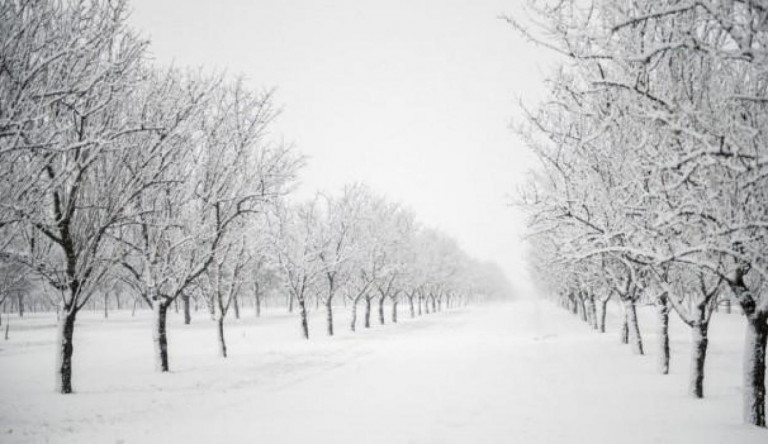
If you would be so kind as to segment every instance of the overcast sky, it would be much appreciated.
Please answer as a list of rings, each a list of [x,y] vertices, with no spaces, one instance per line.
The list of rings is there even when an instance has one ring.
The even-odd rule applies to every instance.
[[[360,181],[413,209],[422,222],[451,234],[474,258],[498,261],[521,291],[528,291],[521,239],[523,218],[507,204],[531,164],[531,155],[508,127],[516,113],[517,98],[534,100],[541,91],[540,73],[547,71],[540,49],[528,46],[497,16],[518,13],[519,0],[184,0],[133,0],[132,22],[151,42],[151,53],[159,63],[181,66],[204,66],[246,76],[255,87],[277,87],[277,100],[283,111],[273,134],[295,144],[309,160],[301,175],[300,195],[310,195],[319,189],[337,191],[346,183]]]

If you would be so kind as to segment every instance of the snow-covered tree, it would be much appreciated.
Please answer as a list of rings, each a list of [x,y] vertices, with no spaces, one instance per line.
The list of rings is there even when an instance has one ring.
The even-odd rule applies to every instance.
[[[765,211],[766,165],[760,159],[766,155],[766,58],[758,56],[768,42],[765,8],[756,1],[689,2],[637,0],[616,3],[605,0],[552,2],[533,0],[526,3],[537,24],[526,28],[516,17],[508,20],[525,36],[562,56],[562,67],[552,78],[552,99],[542,107],[543,113],[531,113],[528,143],[537,149],[547,169],[546,182],[529,202],[536,231],[556,231],[567,267],[598,256],[608,259],[612,272],[609,281],[624,302],[635,296],[651,299],[649,292],[665,295],[657,298],[662,313],[681,296],[664,291],[666,279],[674,279],[672,286],[685,286],[689,276],[702,276],[698,315],[681,314],[694,328],[697,362],[703,363],[708,308],[723,281],[743,307],[749,330],[745,346],[744,399],[745,421],[765,426],[765,347],[768,313],[763,290],[766,267],[763,247],[767,228]]]
[[[140,64],[145,45],[126,26],[125,2],[42,2],[5,2],[1,5],[4,68],[0,76],[0,95],[4,104],[0,121],[2,233],[6,254],[26,265],[59,291],[61,299],[56,388],[62,393],[72,393],[73,332],[77,313],[97,290],[116,261],[109,233],[126,220],[126,210],[135,199],[153,186],[158,179],[156,174],[133,175],[122,167],[134,153],[133,134],[148,131],[140,122],[130,119],[133,89],[141,79]],[[161,154],[149,148],[146,157]]]

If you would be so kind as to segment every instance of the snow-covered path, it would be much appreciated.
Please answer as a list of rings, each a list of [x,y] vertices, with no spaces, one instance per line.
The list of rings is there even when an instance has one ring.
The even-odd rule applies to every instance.
[[[178,358],[178,371],[169,375],[154,375],[142,365],[131,370],[131,346],[123,364],[112,371],[134,375],[125,382],[101,382],[106,375],[82,376],[75,386],[83,391],[69,398],[37,390],[37,395],[0,409],[0,425],[17,428],[0,441],[60,442],[187,443],[236,442],[407,443],[652,442],[743,443],[768,441],[767,431],[741,426],[739,414],[740,320],[737,315],[723,316],[713,324],[705,400],[692,400],[686,395],[687,337],[681,325],[672,325],[674,354],[671,375],[664,377],[655,374],[651,334],[646,335],[651,356],[632,356],[628,348],[619,345],[615,334],[598,335],[572,317],[546,302],[518,302],[450,311],[330,339],[319,336],[308,343],[296,340],[244,349],[270,332],[277,336],[292,318],[282,318],[246,337],[255,325],[232,325],[231,330],[233,357],[224,362],[206,354],[198,360]],[[3,393],[22,394],[25,378],[14,382],[7,349],[0,353]],[[85,337],[84,355],[99,348],[95,337]],[[190,342],[194,337],[177,333],[173,340]],[[45,427],[35,427],[35,421],[46,421]]]

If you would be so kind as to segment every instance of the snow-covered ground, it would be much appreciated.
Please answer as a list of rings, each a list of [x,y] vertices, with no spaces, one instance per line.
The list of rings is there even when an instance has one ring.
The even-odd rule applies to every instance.
[[[704,400],[694,400],[687,395],[688,331],[678,322],[672,322],[672,374],[663,377],[656,373],[652,312],[644,309],[642,315],[648,357],[633,356],[627,346],[619,345],[615,316],[608,322],[612,332],[601,335],[548,302],[522,301],[452,310],[352,334],[346,330],[346,310],[338,312],[337,337],[325,338],[321,312],[312,315],[312,340],[301,340],[296,316],[273,312],[257,320],[250,314],[240,321],[228,322],[229,359],[218,358],[213,324],[200,313],[191,326],[182,326],[176,314],[170,321],[171,374],[154,373],[149,314],[114,313],[107,322],[90,312],[80,317],[75,340],[74,396],[53,394],[54,322],[50,315],[33,315],[21,321],[11,316],[11,339],[0,343],[0,442],[134,443],[305,442],[328,443],[535,443],[539,442],[642,443],[768,443],[768,431],[740,425],[740,374],[743,325],[740,315],[717,314],[712,324]]]

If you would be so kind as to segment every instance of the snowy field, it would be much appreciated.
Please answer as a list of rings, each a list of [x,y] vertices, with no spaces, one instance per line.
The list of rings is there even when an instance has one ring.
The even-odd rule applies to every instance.
[[[768,443],[768,431],[740,425],[740,383],[742,320],[739,315],[716,314],[711,328],[704,400],[694,400],[687,396],[688,334],[678,321],[671,326],[673,352],[670,376],[656,374],[652,312],[642,312],[648,357],[633,356],[628,346],[619,345],[615,316],[609,319],[610,333],[599,335],[570,315],[546,302],[525,301],[452,310],[352,334],[346,331],[346,314],[339,309],[336,338],[324,337],[321,313],[312,315],[312,340],[300,340],[297,316],[272,312],[263,317],[230,321],[227,332],[231,357],[217,358],[214,325],[198,314],[190,327],[182,325],[177,314],[170,318],[171,374],[154,373],[148,313],[116,313],[106,322],[95,313],[84,313],[75,332],[74,396],[53,393],[54,321],[50,315],[31,315],[22,321],[11,316],[11,339],[0,344],[0,442],[64,443],[215,443],[219,442],[298,443],[562,443],[566,442],[615,443]]]

